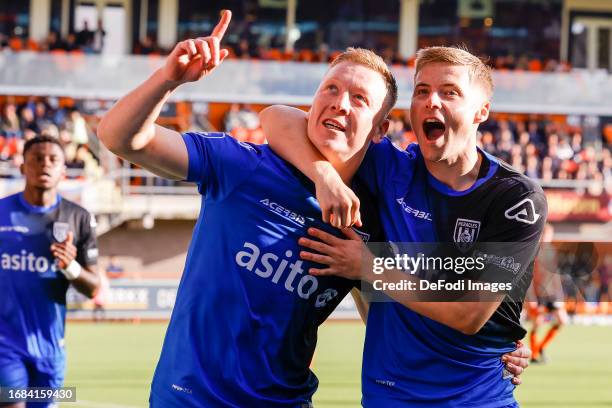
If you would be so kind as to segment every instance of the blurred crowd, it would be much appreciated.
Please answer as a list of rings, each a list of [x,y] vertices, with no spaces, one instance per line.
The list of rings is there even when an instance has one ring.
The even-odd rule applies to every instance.
[[[478,144],[483,150],[505,161],[521,172],[532,178],[545,181],[556,180],[593,180],[594,191],[589,190],[592,194],[612,193],[612,158],[610,142],[601,138],[596,141],[585,142],[581,128],[551,121],[533,120],[506,120],[493,117],[481,125]],[[25,141],[37,134],[46,134],[59,139],[66,149],[68,169],[85,169],[85,174],[96,177],[102,174],[98,157],[91,147],[91,132],[85,119],[78,109],[59,107],[56,99],[31,98],[26,102],[19,105],[10,101],[0,104],[0,175],[7,175],[7,169],[18,168],[23,159],[21,154]],[[230,133],[239,140],[258,144],[265,143],[266,139],[259,121],[258,113],[246,104],[231,104],[223,119],[223,131]],[[398,148],[403,149],[417,140],[410,126],[407,111],[396,111],[390,122],[388,136]]]
[[[96,29],[90,29],[86,20],[84,20],[82,29],[74,32],[69,33],[66,37],[62,38],[58,32],[51,31],[43,41],[37,41],[17,35],[6,36],[6,34],[0,33],[0,50],[11,52],[27,51],[48,52],[57,52],[100,53],[104,45],[104,38],[106,34],[100,22]]]
[[[602,182],[608,192],[612,192],[612,158],[609,141],[601,139],[585,144],[581,128],[550,121],[519,121],[497,120],[493,119],[486,122],[480,127],[480,145],[486,151],[502,159],[521,172],[532,178],[547,181],[555,179],[568,180],[591,180]]]
[[[288,52],[281,47],[273,47],[266,45],[259,45],[243,37],[236,44],[224,46],[230,51],[229,58],[249,60],[292,61],[297,62],[330,63],[342,50],[332,50],[327,44],[321,43],[316,49],[303,48]],[[488,58],[487,61],[492,68],[499,70],[518,70],[536,72],[567,72],[572,68],[566,63],[561,63],[555,59],[546,59],[526,54],[515,55],[509,54],[507,55],[500,55],[494,58]],[[398,51],[390,47],[386,47],[375,50],[384,60],[389,65],[414,67],[415,57],[405,58],[401,57]],[[134,53],[147,55],[154,54],[160,55],[170,52],[160,47],[151,36],[147,36],[144,41],[137,44],[134,49]]]
[[[102,170],[97,159],[90,149],[90,131],[86,121],[78,109],[59,107],[54,99],[51,104],[48,99],[30,98],[27,102],[19,105],[13,102],[8,101],[1,105],[0,112],[0,177],[10,177],[14,175],[14,171],[23,161],[23,147],[26,141],[38,134],[47,135],[59,139],[65,149],[67,169],[84,170],[83,176],[92,177],[98,177],[102,175]]]
[[[51,31],[46,39],[38,42],[28,38],[23,38],[16,35],[10,36],[0,33],[0,51],[11,52],[27,51],[52,52],[100,53],[104,45],[105,30],[99,26],[94,30],[90,29],[85,20],[83,30],[68,34],[64,39],[56,32]],[[315,49],[303,48],[288,52],[284,50],[281,43],[275,47],[273,42],[261,44],[254,38],[244,37],[232,44],[225,44],[230,53],[228,58],[247,60],[293,61],[298,62],[327,63],[332,61],[342,50],[332,50],[326,43],[319,44]],[[501,55],[487,59],[490,66],[498,70],[518,70],[536,72],[568,72],[571,67],[566,63],[562,63],[554,59],[546,59],[525,53],[518,55]],[[171,51],[160,46],[152,35],[147,35],[143,40],[135,43],[132,52],[138,55],[165,55]],[[381,47],[375,51],[390,65],[406,66],[413,67],[415,61],[414,57],[406,58],[401,57],[396,49],[389,47]]]

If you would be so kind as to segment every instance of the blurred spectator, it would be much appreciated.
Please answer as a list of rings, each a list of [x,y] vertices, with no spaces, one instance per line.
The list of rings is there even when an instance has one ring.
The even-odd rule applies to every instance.
[[[105,269],[107,275],[109,279],[115,279],[122,278],[125,273],[123,266],[119,263],[115,255],[110,255],[109,262]]]
[[[99,54],[103,51],[104,45],[104,37],[106,36],[106,32],[103,27],[102,19],[98,19],[97,27],[93,34],[92,45],[92,51]]]
[[[40,127],[38,122],[36,119],[32,110],[29,106],[24,106],[21,111],[20,119],[21,121],[20,127],[25,131],[29,130],[35,133],[40,133]],[[28,137],[25,138],[28,139]]]
[[[0,130],[5,137],[10,138],[22,138],[21,122],[17,114],[17,109],[14,103],[7,103],[4,107],[2,112],[2,116],[0,122]]]
[[[57,32],[53,31],[50,31],[46,39],[43,44],[43,49],[45,49],[49,51],[60,50],[65,50],[65,45],[61,40]]]
[[[76,34],[75,42],[77,47],[86,51],[92,51],[93,42],[94,38],[94,32],[89,29],[88,22],[87,20],[83,20],[83,29]]]
[[[561,160],[568,160],[574,157],[574,152],[571,147],[567,139],[567,138],[564,137],[560,139],[557,151],[557,157]]]
[[[404,143],[404,125],[402,120],[398,118],[391,117],[389,120],[389,127],[387,135],[393,144],[401,150]]]
[[[238,103],[231,104],[229,109],[225,115],[224,120],[224,128],[225,132],[231,133],[234,129],[241,126],[239,114],[240,108]]]
[[[77,40],[76,34],[72,33],[69,33],[67,37],[65,43],[64,41],[64,46],[66,51],[76,51],[80,49]]]
[[[135,50],[137,54],[147,55],[159,52],[159,48],[156,44],[152,36],[147,34],[144,39],[137,46]]]
[[[71,131],[72,135],[72,143],[79,145],[88,143],[88,134],[86,122],[77,109],[73,109],[70,113],[67,122],[67,128]]]
[[[252,56],[250,44],[245,38],[239,40],[238,46],[235,53],[236,57],[240,59],[250,59]],[[260,53],[264,53],[261,50]]]
[[[232,104],[224,119],[225,132],[230,133],[238,140],[258,144],[262,144],[266,142],[265,137],[261,128],[258,114],[252,110],[250,106],[246,104]]]
[[[321,43],[318,48],[316,52],[316,55],[315,62],[326,63],[328,63],[330,59],[330,55],[329,46],[325,43]]]

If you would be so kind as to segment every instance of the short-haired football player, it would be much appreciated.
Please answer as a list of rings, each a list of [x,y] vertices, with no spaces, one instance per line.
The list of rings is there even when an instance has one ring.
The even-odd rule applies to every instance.
[[[180,133],[155,125],[161,106],[178,86],[201,79],[217,68],[229,52],[219,46],[230,20],[230,11],[225,11],[211,36],[183,41],[176,45],[163,66],[140,86],[124,97],[107,113],[99,127],[99,136],[111,151],[164,177],[196,182],[202,197],[202,208],[195,228],[175,305],[151,388],[150,403],[152,407],[309,407],[319,381],[309,367],[316,343],[318,327],[354,285],[354,281],[336,277],[316,277],[306,273],[315,263],[300,261],[297,240],[310,227],[318,227],[338,236],[340,232],[323,223],[319,206],[314,196],[314,185],[301,173],[274,153],[269,147],[240,142],[223,133]],[[325,151],[337,170],[350,185],[369,139],[383,136],[387,128],[386,116],[396,99],[395,80],[379,57],[365,50],[349,50],[331,65],[314,96],[312,122],[308,137],[316,145],[325,140],[330,127],[344,127],[348,137]],[[360,232],[362,239],[381,239],[376,230],[377,222],[368,222],[364,216],[365,231]],[[335,112],[339,107],[351,112],[340,123]]]
[[[453,406],[508,407],[517,405],[513,395],[515,386],[505,373],[502,355],[516,348],[516,344],[526,333],[519,321],[524,294],[530,282],[533,261],[547,213],[545,195],[537,184],[499,160],[476,147],[477,126],[488,118],[493,87],[490,69],[468,51],[450,47],[430,47],[417,53],[414,91],[410,111],[411,123],[418,140],[404,151],[397,150],[388,139],[374,139],[364,158],[357,175],[376,197],[387,239],[394,242],[434,242],[465,243],[461,232],[469,228],[471,242],[506,242],[527,252],[498,254],[516,259],[520,268],[506,271],[517,289],[510,294],[501,294],[486,302],[419,302],[399,291],[384,291],[396,302],[373,302],[368,313],[362,376],[363,406],[368,407]],[[304,136],[303,112],[286,107],[275,107],[262,114],[264,130],[272,147],[315,181],[324,216],[336,226],[345,227],[359,221],[354,198],[323,155],[311,146]],[[321,231],[308,231],[316,240],[301,238],[300,244],[314,252],[305,251],[301,258],[325,264],[326,268],[310,270],[317,276],[334,276],[395,283],[406,275],[393,269],[378,276],[370,271],[362,274],[360,254],[366,249],[349,229],[346,233],[350,240],[339,239]],[[330,127],[325,144],[331,146],[346,138],[346,129]]]
[[[63,384],[65,367],[64,341],[66,306],[66,292],[70,285],[90,298],[94,296],[99,286],[99,279],[96,268],[98,252],[95,230],[96,225],[94,216],[78,205],[62,197],[57,190],[58,185],[65,175],[65,159],[63,150],[57,139],[47,136],[38,136],[26,141],[23,152],[24,160],[20,170],[25,179],[25,188],[22,192],[0,199],[0,388],[12,387],[19,390],[28,387],[60,388]],[[52,403],[36,403],[23,401],[0,406],[15,408],[48,406]]]

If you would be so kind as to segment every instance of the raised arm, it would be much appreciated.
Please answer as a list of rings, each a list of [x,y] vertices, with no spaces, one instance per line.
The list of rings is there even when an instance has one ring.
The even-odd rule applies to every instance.
[[[186,40],[177,44],[166,60],[164,66],[156,71],[142,84],[119,100],[104,116],[98,127],[98,137],[109,150],[121,157],[145,168],[160,176],[172,179],[186,179],[188,171],[188,160],[187,149],[179,133],[155,124],[163,105],[174,90],[183,83],[198,81],[212,72],[228,56],[228,50],[220,48],[220,43],[231,19],[231,12],[225,9],[219,22],[210,36]]]
[[[354,225],[361,226],[359,207],[359,200],[350,188],[345,184],[348,180],[343,180],[335,169],[311,143],[307,135],[307,113],[299,109],[280,105],[274,105],[263,110],[260,114],[261,124],[270,146],[277,154],[294,165],[304,174],[315,183],[317,198],[321,207],[323,220],[338,228],[344,228]]]

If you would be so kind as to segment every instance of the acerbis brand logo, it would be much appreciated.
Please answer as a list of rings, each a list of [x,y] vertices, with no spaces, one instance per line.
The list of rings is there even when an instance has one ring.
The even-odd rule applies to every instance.
[[[528,224],[533,224],[539,220],[540,215],[536,213],[535,207],[533,202],[530,198],[526,198],[510,208],[506,210],[504,214],[506,218],[510,220],[514,220]]]
[[[405,204],[404,198],[400,198],[396,199],[396,200],[398,204],[399,204],[406,213],[410,214],[416,218],[423,219],[423,220],[432,221],[431,213],[423,211],[413,208],[406,203]]]
[[[25,234],[29,233],[29,228],[25,226],[15,226],[11,225],[9,226],[0,226],[0,232],[16,232]]]
[[[317,290],[318,282],[315,277],[307,274],[303,275],[304,271],[302,267],[303,261],[299,260],[292,262],[293,253],[290,249],[284,252],[285,258],[281,258],[277,255],[273,253],[262,253],[258,246],[249,242],[245,242],[243,246],[244,250],[238,252],[235,257],[235,260],[238,265],[254,273],[258,276],[265,279],[270,279],[273,283],[278,284],[282,277],[284,281],[284,287],[288,292],[294,292],[294,289],[300,298],[307,299]],[[284,273],[288,266],[289,272]],[[295,280],[299,278],[296,286]]]
[[[0,265],[3,270],[8,270],[30,272],[44,273],[50,270],[55,272],[55,264],[51,262],[46,258],[41,256],[37,256],[33,253],[22,250],[20,254],[10,254],[6,253],[0,254]]]
[[[325,290],[325,291],[318,295],[316,300],[315,305],[316,308],[320,308],[325,306],[334,298],[338,295],[338,292],[334,289],[329,288]]]
[[[300,226],[305,226],[305,217],[281,206],[281,205],[266,198],[261,200],[259,202],[271,211],[286,219],[287,220]]]
[[[173,390],[189,394],[191,394],[194,392],[189,388],[184,387],[174,384],[172,384],[171,387]]]
[[[458,218],[456,221],[455,229],[453,235],[454,241],[460,249],[469,249],[476,240],[478,236],[481,224],[479,221],[472,220],[468,219]]]

